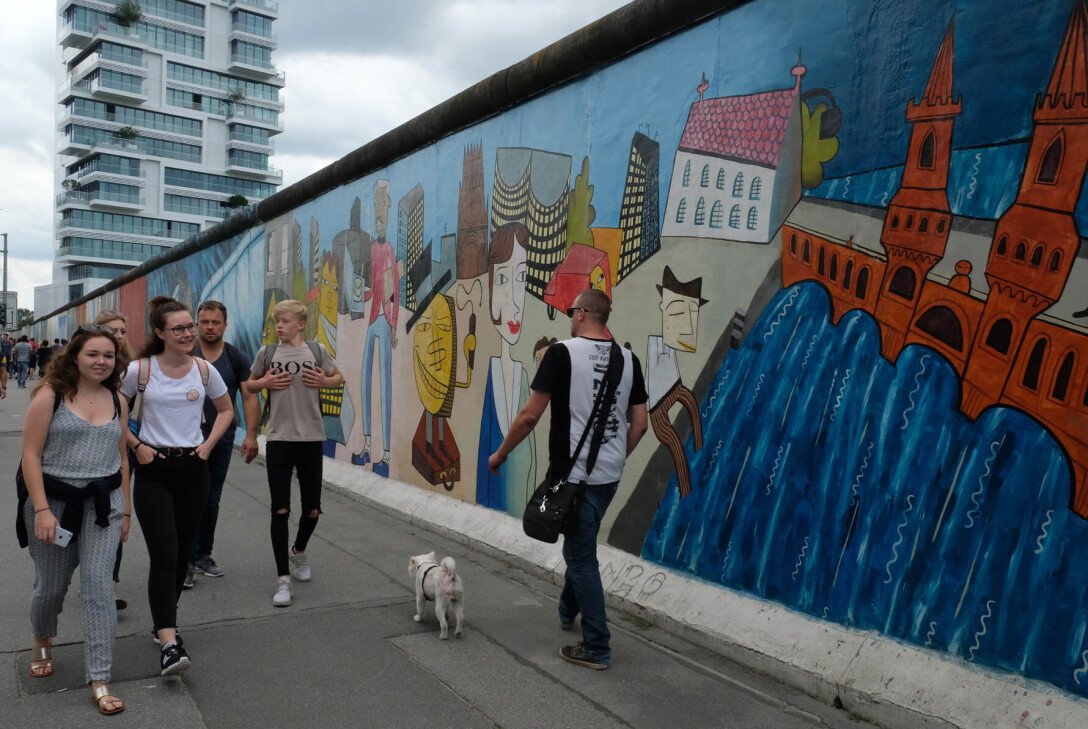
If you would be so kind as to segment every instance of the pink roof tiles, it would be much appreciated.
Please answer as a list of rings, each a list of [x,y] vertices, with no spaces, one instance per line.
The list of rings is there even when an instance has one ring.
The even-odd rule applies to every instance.
[[[679,148],[686,151],[733,159],[776,169],[788,125],[795,108],[797,87],[748,95],[706,99],[692,104]]]

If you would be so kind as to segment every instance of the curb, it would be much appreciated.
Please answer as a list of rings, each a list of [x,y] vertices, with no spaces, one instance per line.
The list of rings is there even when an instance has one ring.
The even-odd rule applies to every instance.
[[[661,628],[867,720],[891,729],[1027,727],[1042,729],[1088,726],[1088,702],[1043,683],[975,666],[955,657],[892,640],[879,632],[854,629],[826,622],[763,599],[689,577],[600,543],[598,553],[608,606],[638,615]],[[560,546],[538,542],[524,535],[518,518],[374,474],[360,467],[325,458],[324,479],[327,486],[412,523],[439,530],[457,541],[508,559],[520,567],[557,585],[563,585],[564,567]]]

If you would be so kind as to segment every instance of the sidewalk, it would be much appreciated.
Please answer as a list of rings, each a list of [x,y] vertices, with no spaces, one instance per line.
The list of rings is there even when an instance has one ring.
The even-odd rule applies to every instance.
[[[578,638],[559,629],[556,614],[557,587],[491,554],[474,549],[329,488],[323,497],[324,514],[308,550],[315,574],[313,582],[295,585],[293,606],[282,610],[271,605],[275,571],[269,544],[267,492],[263,466],[234,459],[224,493],[214,556],[227,573],[220,579],[201,578],[181,599],[178,621],[194,666],[181,677],[160,678],[144,589],[147,555],[137,523],[126,547],[121,582],[130,607],[120,613],[114,661],[114,687],[129,709],[107,721],[114,727],[496,727],[729,727],[786,729],[872,726],[615,610],[611,610],[614,662],[609,672],[594,672],[561,661],[558,648]],[[27,552],[16,549],[13,475],[20,456],[22,417],[30,391],[11,387],[0,405],[0,463],[5,464],[10,495],[0,502],[0,521],[8,526],[7,557],[0,561],[0,696],[4,726],[57,725],[84,726],[100,720],[83,683],[82,635],[76,575],[60,624],[52,678],[28,678],[29,602],[34,572]],[[465,637],[440,642],[432,611],[424,624],[413,623],[414,597],[407,571],[408,556],[432,550],[455,557],[466,587]]]

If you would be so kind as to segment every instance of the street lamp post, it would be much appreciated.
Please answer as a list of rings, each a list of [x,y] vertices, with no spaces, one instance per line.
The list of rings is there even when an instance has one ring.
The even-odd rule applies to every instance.
[[[4,313],[2,322],[3,330],[7,331],[9,327],[9,316],[7,306],[8,301],[7,296],[8,254],[8,234],[3,232],[3,263],[2,286],[2,303]]]

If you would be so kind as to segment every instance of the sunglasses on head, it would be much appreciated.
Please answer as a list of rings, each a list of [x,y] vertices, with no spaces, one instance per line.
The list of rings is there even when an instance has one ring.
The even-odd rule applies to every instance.
[[[109,325],[101,324],[86,323],[79,326],[80,331],[93,334],[104,334],[112,337],[116,335],[117,330]]]

